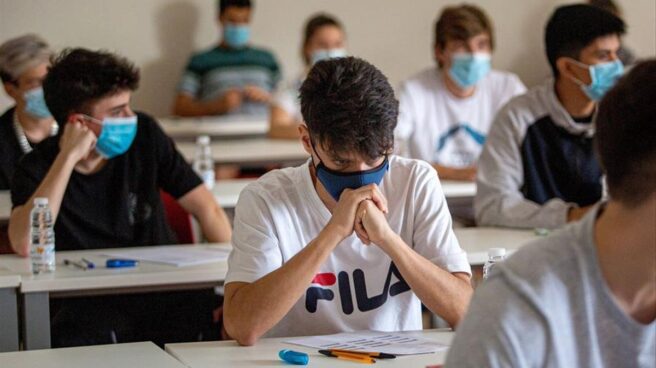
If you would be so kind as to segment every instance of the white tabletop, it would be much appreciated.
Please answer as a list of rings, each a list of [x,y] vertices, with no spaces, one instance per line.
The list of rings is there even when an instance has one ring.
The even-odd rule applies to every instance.
[[[21,278],[18,274],[0,266],[0,288],[17,288],[20,284]]]
[[[477,188],[475,182],[462,181],[446,180],[441,180],[442,189],[447,199],[450,198],[475,197]]]
[[[250,139],[242,139],[215,141],[211,142],[212,155],[216,164],[239,164],[243,165],[268,164],[280,164],[292,162],[300,162],[306,160],[309,156],[305,151],[299,140],[280,140],[265,138],[254,138]],[[177,142],[176,144],[178,149],[189,162],[193,160],[196,148],[195,142]]]
[[[193,368],[240,367],[273,367],[290,366],[281,361],[278,356],[278,352],[283,349],[290,349],[308,353],[310,357],[309,366],[314,367],[353,367],[359,364],[320,355],[317,349],[288,344],[281,342],[290,338],[272,338],[259,340],[254,346],[246,347],[239,346],[236,342],[232,341],[173,344],[166,345],[166,351],[188,367]],[[396,359],[384,360],[378,360],[376,364],[381,364],[386,367],[418,367],[422,368],[428,365],[443,364],[446,357],[446,350],[433,354],[429,354],[397,357]],[[450,331],[429,330],[425,331],[404,332],[410,336],[417,336],[445,344],[450,344],[454,334]]]
[[[174,139],[194,139],[200,135],[208,135],[214,138],[227,138],[239,136],[263,136],[268,132],[269,126],[268,117],[257,117],[240,116],[236,117],[210,117],[188,118],[161,118],[157,119],[165,132]]]
[[[8,272],[12,272],[21,276],[20,288],[22,293],[41,292],[54,292],[100,290],[111,288],[138,288],[171,285],[177,285],[207,283],[220,283],[224,281],[227,270],[227,261],[223,261],[194,266],[177,267],[147,262],[140,262],[139,266],[134,268],[127,268],[109,269],[104,267],[105,260],[112,257],[104,255],[112,249],[102,249],[100,250],[70,251],[60,251],[56,252],[57,263],[55,272],[36,275],[31,274],[31,267],[29,258],[22,258],[15,255],[6,255],[0,256],[0,267]],[[84,270],[62,264],[64,259],[79,260],[83,257],[93,262],[98,266],[94,269]],[[230,244],[211,244],[207,245],[175,245],[166,247],[223,247],[230,249]],[[132,250],[141,248],[128,248]]]
[[[212,191],[217,202],[224,208],[234,208],[236,205],[241,191],[248,185],[256,181],[258,179],[227,179],[223,180],[218,180],[215,185]]]
[[[476,227],[472,228],[456,228],[454,231],[462,249],[467,253],[469,261],[471,265],[483,265],[487,260],[487,253],[489,248],[505,248],[508,254],[512,253],[528,243],[541,238],[541,236],[536,235],[534,230],[485,227]]]
[[[11,203],[11,196],[9,190],[2,190],[0,193],[0,222],[5,222],[9,220],[10,215],[12,206]]]
[[[130,367],[149,368],[185,368],[182,364],[150,342],[134,343],[53,349],[0,353],[0,367],[9,368],[44,367],[61,368],[126,368]]]

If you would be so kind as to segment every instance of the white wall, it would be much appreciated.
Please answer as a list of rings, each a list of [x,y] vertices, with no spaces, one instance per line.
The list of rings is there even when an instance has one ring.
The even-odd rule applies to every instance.
[[[57,49],[72,46],[109,49],[128,57],[142,68],[142,84],[134,98],[134,107],[158,115],[168,114],[179,75],[191,51],[211,46],[218,38],[215,0],[0,0],[0,42],[27,32],[34,32],[43,36]],[[460,1],[427,0],[256,0],[256,9],[253,27],[254,42],[274,50],[283,67],[286,79],[298,74],[301,67],[299,46],[303,24],[308,16],[319,11],[329,12],[337,16],[347,28],[349,48],[353,54],[369,60],[383,70],[396,88],[403,79],[432,64],[432,35],[435,18],[442,6]],[[493,60],[495,67],[515,71],[528,86],[536,84],[549,73],[543,50],[543,27],[554,7],[571,1],[551,0],[469,0],[483,7],[494,21],[496,29],[497,49]],[[624,41],[641,57],[656,55],[656,0],[625,0],[618,3],[623,7],[630,32]],[[10,100],[0,92],[0,111],[9,106]]]

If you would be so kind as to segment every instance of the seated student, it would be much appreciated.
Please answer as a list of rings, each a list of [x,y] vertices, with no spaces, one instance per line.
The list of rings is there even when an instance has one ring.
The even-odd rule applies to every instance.
[[[0,190],[9,190],[12,176],[19,159],[25,154],[31,152],[33,146],[49,136],[56,135],[58,131],[58,126],[46,106],[41,85],[46,74],[52,52],[47,43],[36,35],[30,34],[11,39],[0,45],[0,78],[7,94],[15,101],[15,105],[7,110],[0,118],[0,184]]]
[[[47,106],[64,130],[57,136],[44,140],[20,161],[16,169],[11,189],[13,208],[10,219],[9,232],[12,247],[18,255],[29,256],[30,214],[35,197],[48,197],[54,224],[57,251],[174,244],[176,240],[166,220],[159,190],[167,192],[177,199],[181,206],[198,220],[204,235],[210,242],[225,242],[230,239],[231,229],[225,213],[216,203],[212,195],[152,118],[145,114],[133,112],[130,106],[131,93],[138,87],[139,73],[129,61],[112,54],[81,49],[65,50],[54,62],[43,84]],[[211,294],[203,292],[170,293],[61,300],[60,308],[52,313],[53,346],[65,346],[151,340],[158,343],[194,340],[204,321],[211,323],[211,307],[206,308],[207,314],[200,315],[199,311]]]
[[[421,159],[433,164],[441,179],[465,180],[470,181],[475,180],[478,157],[495,114],[510,99],[526,90],[519,78],[514,74],[491,69],[491,54],[494,48],[494,36],[491,22],[481,8],[473,5],[461,5],[445,8],[436,23],[434,50],[438,66],[426,69],[408,80],[403,84],[400,96],[400,108],[399,121],[395,132],[399,148],[413,158]]]
[[[547,56],[555,78],[510,101],[497,115],[480,158],[476,197],[474,203],[478,225],[521,227],[557,228],[568,222],[580,219],[602,196],[602,173],[591,146],[595,127],[591,121],[597,102],[623,72],[623,66],[617,54],[625,27],[623,22],[612,14],[588,5],[579,4],[559,7],[548,21],[545,32]]]
[[[308,20],[305,26],[304,38],[301,51],[305,65],[305,69],[301,75],[287,87],[277,92],[274,96],[272,103],[270,115],[270,127],[269,136],[273,138],[299,138],[298,125],[302,123],[300,104],[298,99],[299,89],[308,72],[312,65],[321,60],[337,57],[343,57],[347,55],[345,47],[346,39],[345,32],[340,22],[335,18],[326,14],[318,14]]]
[[[243,191],[237,204],[233,238],[225,289],[225,328],[240,344],[251,345],[262,336],[285,336],[323,334],[363,329],[388,331],[421,330],[421,302],[454,326],[458,323],[466,308],[472,291],[470,283],[470,266],[454,235],[448,209],[435,171],[427,163],[393,156],[393,130],[398,116],[398,103],[386,78],[378,69],[361,59],[347,57],[320,61],[314,65],[300,89],[300,97],[303,120],[301,141],[311,158],[305,165],[270,172]]]
[[[459,327],[447,358],[448,367],[654,367],[656,362],[656,159],[656,106],[653,101],[656,91],[656,58],[636,65],[602,100],[596,119],[597,129],[595,147],[606,176],[610,200],[594,207],[582,220],[548,237],[525,247],[495,269],[490,277],[476,292],[467,315]]]
[[[222,39],[219,45],[193,55],[189,61],[178,87],[178,92],[172,113],[182,116],[226,115],[230,114],[267,115],[271,95],[280,77],[279,67],[275,58],[269,51],[250,46],[250,24],[252,13],[251,0],[219,0],[219,15],[218,20],[222,27]]]

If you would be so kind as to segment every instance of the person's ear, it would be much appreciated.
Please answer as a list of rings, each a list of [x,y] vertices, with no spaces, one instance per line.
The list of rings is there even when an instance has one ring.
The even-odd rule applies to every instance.
[[[298,124],[298,129],[300,136],[301,141],[304,149],[308,154],[312,156],[314,152],[313,153],[312,144],[310,138],[309,130],[305,124]]]
[[[445,64],[447,64],[447,57],[444,51],[439,45],[435,45],[434,48],[434,56],[435,60],[438,64],[440,67],[444,67]]]
[[[5,91],[10,97],[16,101],[23,98],[22,97],[18,87],[15,83],[11,82],[3,82],[3,86]]]
[[[556,61],[556,67],[560,75],[570,80],[577,80],[585,84],[589,84],[591,82],[589,74],[585,71],[583,67],[575,63],[572,58],[566,57],[559,57]]]

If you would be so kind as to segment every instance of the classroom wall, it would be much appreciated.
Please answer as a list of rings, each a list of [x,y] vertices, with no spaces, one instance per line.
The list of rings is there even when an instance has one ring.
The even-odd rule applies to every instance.
[[[0,0],[0,42],[27,32],[35,32],[43,36],[57,49],[69,46],[110,49],[124,55],[142,68],[142,85],[134,96],[134,107],[161,116],[169,114],[177,80],[191,51],[209,47],[216,42],[219,34],[216,23],[216,1],[210,0]],[[255,0],[256,8],[253,25],[253,42],[258,45],[265,45],[274,51],[282,65],[285,78],[294,78],[301,69],[299,46],[303,24],[308,16],[321,10],[335,15],[346,25],[350,53],[369,60],[383,70],[396,88],[403,79],[432,64],[433,25],[441,7],[460,1],[429,0]],[[516,72],[528,86],[534,85],[550,74],[542,44],[544,24],[555,6],[573,2],[558,0],[469,0],[484,8],[495,22],[497,46],[493,61],[495,67]],[[656,0],[625,0],[620,2],[630,29],[625,42],[639,57],[656,56]],[[0,112],[11,104],[5,93],[0,93]]]

